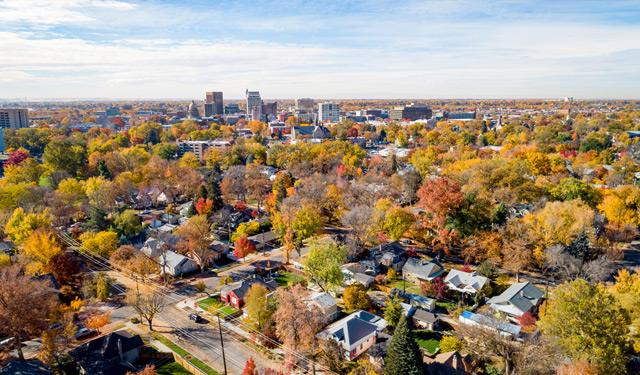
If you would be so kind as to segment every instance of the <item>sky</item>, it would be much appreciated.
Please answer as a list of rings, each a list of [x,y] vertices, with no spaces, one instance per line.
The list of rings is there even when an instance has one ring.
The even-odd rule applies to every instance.
[[[346,99],[527,98],[640,99],[640,1],[563,1],[559,0],[515,1],[430,1],[426,0],[318,1],[311,0],[247,1],[166,1],[0,0],[0,98],[56,99],[69,98],[160,99],[204,99],[205,91],[223,91],[225,99],[242,99],[246,89],[260,91],[263,98],[291,98],[304,97]]]

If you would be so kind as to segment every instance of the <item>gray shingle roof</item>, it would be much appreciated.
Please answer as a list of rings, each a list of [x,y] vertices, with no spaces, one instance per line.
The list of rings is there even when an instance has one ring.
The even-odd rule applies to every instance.
[[[539,300],[544,296],[544,292],[529,282],[523,282],[512,285],[500,295],[492,298],[487,302],[494,308],[505,311],[501,306],[511,306],[523,313],[530,311],[533,307],[537,305]]]
[[[423,278],[431,278],[435,276],[444,270],[444,268],[437,260],[426,261],[420,258],[409,258],[404,265],[402,269],[404,271],[421,276]]]
[[[433,324],[434,323],[438,320],[438,318],[436,314],[429,312],[426,311],[422,309],[418,309],[413,313],[413,318],[422,322]]]

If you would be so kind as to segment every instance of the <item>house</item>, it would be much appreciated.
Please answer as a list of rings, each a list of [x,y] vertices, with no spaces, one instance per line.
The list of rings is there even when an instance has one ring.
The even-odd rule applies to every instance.
[[[374,277],[366,273],[366,268],[358,263],[349,263],[341,266],[342,273],[345,281],[344,282],[345,285],[351,285],[356,282],[358,282],[368,288],[375,281]]]
[[[48,369],[44,363],[39,360],[30,360],[28,361],[13,361],[9,363],[4,367],[0,371],[0,375],[49,375],[53,373]]]
[[[263,285],[271,292],[275,291],[279,286],[275,280],[272,280],[267,282],[259,278],[250,278],[237,283],[225,285],[221,288],[220,297],[222,301],[229,303],[239,309],[244,303],[244,299],[247,293],[253,284],[258,283]]]
[[[368,351],[369,359],[371,363],[379,369],[382,370],[384,366],[384,359],[386,356],[387,352],[392,336],[385,333],[379,333],[376,338],[374,344],[372,344]]]
[[[398,295],[405,298],[411,306],[428,311],[435,311],[436,307],[436,300],[431,298],[408,292],[404,292],[403,290],[393,287],[390,292],[391,295]]]
[[[250,241],[255,245],[257,250],[261,251],[272,247],[271,245],[275,243],[277,239],[277,233],[271,231],[266,232],[254,235],[247,238]]]
[[[479,291],[487,284],[488,278],[477,274],[476,272],[470,273],[452,269],[444,280],[450,290],[455,290],[464,293],[476,294]]]
[[[161,220],[153,219],[153,220],[149,222],[149,227],[155,229],[155,228],[159,228],[163,226],[164,224]]]
[[[15,251],[17,248],[15,244],[11,241],[3,241],[5,242],[0,242],[0,254],[10,255],[9,256],[13,255]]]
[[[396,241],[390,243],[382,244],[372,248],[369,256],[358,263],[365,267],[367,274],[376,275],[380,273],[386,273],[390,267],[395,270],[393,271],[399,272],[402,268],[406,259],[405,255],[406,252],[400,243]]]
[[[416,309],[412,317],[414,327],[421,329],[433,330],[437,327],[439,320],[438,316],[432,312],[426,311],[422,309]]]
[[[77,369],[80,374],[100,375],[123,375],[130,371],[135,372],[138,370],[131,364],[138,359],[140,349],[145,345],[139,335],[134,335],[124,330],[120,330],[92,340],[70,351],[69,355],[75,363]]]
[[[360,310],[359,310],[340,320],[327,327],[319,336],[325,339],[331,339],[335,340],[343,347],[345,358],[349,361],[353,360],[368,349],[375,343],[377,335],[387,326],[387,322],[379,316]]]
[[[460,323],[472,326],[479,326],[487,329],[499,331],[501,336],[505,337],[514,336],[520,336],[521,327],[496,318],[485,315],[473,313],[465,310],[458,319]]]
[[[310,304],[317,306],[324,315],[327,321],[328,322],[332,322],[337,318],[339,314],[338,305],[338,301],[329,294],[325,292],[315,292],[307,298]]]
[[[436,260],[427,261],[421,258],[408,258],[402,269],[403,273],[403,277],[417,284],[421,284],[422,281],[430,281],[444,272],[444,267]]]
[[[190,258],[172,251],[167,251],[166,255],[166,259],[167,263],[166,268],[167,273],[175,277],[188,273],[196,271],[198,269],[198,265],[196,261]],[[161,256],[159,260],[157,257],[156,261],[163,261]]]
[[[522,283],[513,284],[501,294],[490,299],[488,302],[491,308],[504,313],[512,318],[519,317],[528,312],[534,313],[539,305],[544,294],[544,292],[529,282],[520,282]]]
[[[471,370],[471,361],[468,355],[462,355],[457,351],[451,351],[453,352],[441,353],[434,357],[436,358],[424,357],[424,362],[428,365],[427,370],[427,375],[464,375],[468,374],[467,369]]]
[[[166,238],[167,242],[151,237],[146,240],[140,251],[155,262],[162,268],[162,266],[166,261],[166,272],[172,276],[177,277],[183,274],[192,272],[198,269],[198,265],[196,261],[190,258],[170,250],[163,251],[165,247],[169,249],[174,248],[181,239],[177,236],[170,236]]]
[[[190,208],[193,203],[193,201],[189,201],[179,206],[178,210],[179,209],[180,216],[185,217],[186,217]]]
[[[170,214],[166,214],[166,213],[161,216],[162,221],[166,222],[167,223],[172,224],[174,225],[178,223],[178,218]]]

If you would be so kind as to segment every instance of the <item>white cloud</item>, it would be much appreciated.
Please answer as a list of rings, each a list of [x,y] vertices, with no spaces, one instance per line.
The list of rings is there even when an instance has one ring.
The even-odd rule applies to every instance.
[[[95,8],[119,11],[126,11],[136,9],[136,4],[113,0],[106,0],[102,1],[92,0],[5,0],[0,2],[0,23],[15,27],[21,27],[25,25],[40,29],[46,29],[55,25],[83,23],[86,24],[96,20],[96,19],[86,14],[87,8]]]

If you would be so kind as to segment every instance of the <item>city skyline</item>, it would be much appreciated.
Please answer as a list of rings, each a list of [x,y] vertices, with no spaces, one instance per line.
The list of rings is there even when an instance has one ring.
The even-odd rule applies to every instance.
[[[260,91],[265,98],[377,98],[381,99],[492,98],[515,98],[635,99],[640,97],[640,48],[634,48],[640,38],[640,7],[629,1],[605,2],[403,2],[371,1],[358,3],[284,2],[218,2],[216,9],[206,2],[175,3],[171,2],[79,1],[0,1],[0,47],[5,51],[0,66],[0,98],[30,98],[191,99],[202,100],[202,93],[213,89],[224,92],[227,99],[241,100],[246,89]]]

